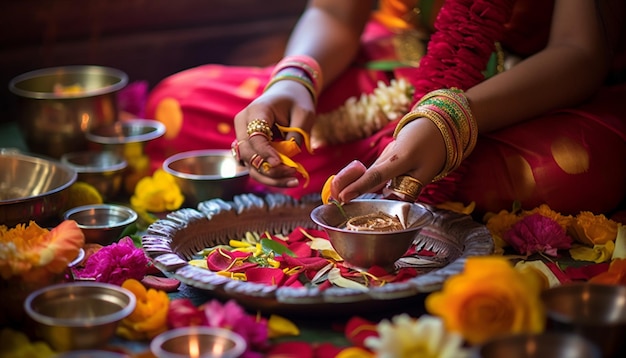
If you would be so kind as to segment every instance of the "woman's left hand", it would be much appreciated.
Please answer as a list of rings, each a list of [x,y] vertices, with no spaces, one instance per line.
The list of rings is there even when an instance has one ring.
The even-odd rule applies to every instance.
[[[362,194],[369,192],[376,192],[382,189],[392,179],[405,175],[409,176],[425,184],[430,183],[443,167],[446,159],[446,150],[443,138],[436,125],[426,118],[419,118],[409,123],[398,133],[397,138],[388,145],[377,160],[368,168],[356,160],[349,164],[336,174],[331,184],[331,196],[342,203],[346,203]]]

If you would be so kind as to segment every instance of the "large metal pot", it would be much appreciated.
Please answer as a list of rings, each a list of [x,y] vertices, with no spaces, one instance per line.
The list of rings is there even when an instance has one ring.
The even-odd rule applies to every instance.
[[[69,200],[69,188],[77,179],[77,172],[70,167],[55,160],[23,154],[16,150],[9,150],[0,148],[0,225],[12,227],[20,223],[27,223],[32,219],[41,226],[49,224],[53,225],[60,220]]]
[[[25,73],[10,80],[9,90],[18,97],[18,124],[30,152],[41,154],[57,159],[66,153],[87,150],[88,143],[85,134],[89,128],[118,121],[117,93],[128,84],[128,76],[120,70],[99,66],[63,66],[41,69]]]

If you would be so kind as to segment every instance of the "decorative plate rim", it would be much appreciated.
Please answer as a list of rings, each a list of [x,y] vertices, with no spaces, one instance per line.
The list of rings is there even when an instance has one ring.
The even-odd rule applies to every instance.
[[[427,239],[449,241],[445,244],[458,248],[457,257],[445,266],[398,283],[390,283],[364,291],[347,288],[333,287],[322,290],[311,288],[279,287],[230,279],[207,269],[194,266],[188,263],[189,258],[198,251],[216,244],[208,241],[217,240],[225,244],[230,239],[239,239],[244,236],[246,231],[269,231],[274,234],[288,234],[297,227],[320,229],[310,218],[310,210],[322,204],[319,195],[311,195],[298,199],[282,194],[271,193],[262,197],[255,194],[234,195],[232,202],[217,198],[199,203],[196,209],[184,208],[173,212],[149,226],[142,238],[143,249],[161,271],[191,287],[199,289],[223,298],[233,298],[249,308],[276,310],[298,311],[346,303],[390,303],[440,289],[447,278],[462,271],[467,257],[492,254],[494,246],[492,236],[485,226],[474,221],[470,216],[426,206],[434,212],[434,222],[424,228],[418,236]],[[266,220],[273,213],[283,220]],[[365,195],[359,198],[372,198],[377,197]]]

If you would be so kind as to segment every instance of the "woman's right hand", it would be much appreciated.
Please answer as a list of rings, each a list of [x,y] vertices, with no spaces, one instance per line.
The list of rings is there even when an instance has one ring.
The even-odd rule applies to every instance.
[[[279,187],[295,187],[300,184],[294,168],[284,165],[275,150],[270,144],[269,138],[262,135],[255,135],[251,137],[248,133],[248,124],[255,120],[264,120],[273,131],[275,136],[280,133],[276,130],[275,123],[281,126],[299,128],[306,133],[310,133],[315,119],[315,104],[307,88],[298,82],[290,80],[282,80],[275,83],[243,110],[236,115],[234,120],[239,156],[245,165],[249,167],[251,177],[265,185]],[[284,139],[294,138],[298,144],[302,147],[304,140],[301,135],[296,132],[289,132]]]

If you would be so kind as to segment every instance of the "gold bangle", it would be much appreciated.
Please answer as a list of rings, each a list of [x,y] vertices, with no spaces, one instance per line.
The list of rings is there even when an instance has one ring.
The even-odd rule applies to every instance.
[[[312,83],[306,76],[300,76],[292,74],[280,74],[280,72],[277,76],[273,77],[263,90],[263,92],[267,91],[271,86],[280,81],[285,80],[291,80],[299,83],[303,85],[307,89],[311,96],[315,105],[317,104],[317,95]]]
[[[415,202],[419,196],[424,186],[424,184],[419,180],[408,175],[401,175],[390,180],[390,181],[385,189],[385,196],[389,198],[393,196],[400,200],[410,202]]]

